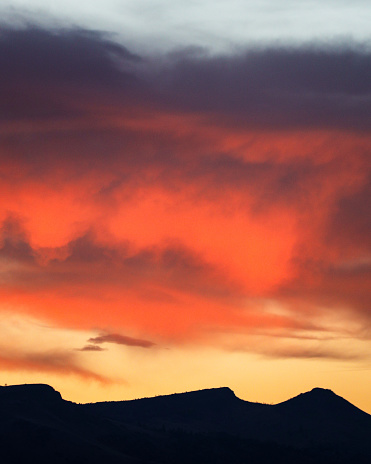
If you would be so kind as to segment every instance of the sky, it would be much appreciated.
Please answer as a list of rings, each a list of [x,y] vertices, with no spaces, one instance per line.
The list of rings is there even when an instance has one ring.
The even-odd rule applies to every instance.
[[[63,1],[63,5],[39,0],[11,0],[0,5],[0,213],[0,384],[48,383],[61,392],[63,398],[77,402],[121,400],[223,386],[231,387],[239,397],[251,401],[276,403],[316,387],[329,388],[371,414],[371,325],[370,174],[371,78],[370,5],[368,1],[225,1]]]

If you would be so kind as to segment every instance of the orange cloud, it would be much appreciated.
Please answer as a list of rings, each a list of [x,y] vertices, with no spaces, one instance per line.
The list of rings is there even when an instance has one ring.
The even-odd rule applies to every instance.
[[[0,223],[0,295],[3,302],[68,327],[93,328],[109,333],[127,333],[129,338],[159,343],[209,342],[217,331],[249,333],[281,329],[290,333],[299,328],[317,330],[321,325],[321,314],[341,312],[343,320],[368,321],[367,309],[370,249],[367,204],[370,171],[369,156],[371,141],[364,116],[368,99],[354,98],[355,88],[332,67],[343,60],[348,72],[366,93],[369,84],[351,67],[343,52],[323,50],[324,62],[311,49],[250,51],[232,57],[197,57],[177,55],[155,68],[151,59],[144,61],[97,35],[89,36],[77,32],[53,34],[33,28],[22,32],[6,31],[0,41],[0,56],[9,56],[9,49],[19,59],[9,64],[8,88],[13,98],[0,94],[8,111],[0,132]],[[71,45],[90,50],[90,59],[77,63]],[[34,46],[48,36],[61,55],[50,54],[50,48]],[[353,51],[356,61],[367,69],[368,55]],[[269,300],[285,311],[274,314],[266,309]],[[32,56],[44,56],[33,69],[25,50]],[[55,69],[71,69],[70,75],[55,73]],[[286,62],[296,71],[285,76]],[[24,88],[30,88],[28,100],[23,104]],[[43,63],[51,61],[56,68],[45,69]],[[321,84],[323,75],[337,78]],[[24,80],[17,67],[21,67],[28,78]],[[14,48],[15,38],[24,46]],[[309,66],[313,74],[302,73]]]
[[[74,375],[86,380],[93,380],[105,383],[109,383],[112,381],[99,374],[89,370],[79,365],[74,358],[72,353],[65,352],[33,353],[22,353],[2,352],[0,358],[0,365],[3,370],[8,371],[40,372],[47,373],[56,373],[60,375]]]
[[[73,160],[66,160],[62,171],[48,171],[48,177],[39,181],[28,173],[20,186],[3,185],[4,197],[10,200],[2,212],[4,217],[10,211],[22,218],[23,232],[17,239],[17,230],[8,231],[8,239],[3,235],[2,255],[10,270],[2,274],[6,284],[2,291],[4,300],[19,303],[33,311],[67,324],[82,326],[113,327],[117,324],[150,334],[184,333],[197,327],[207,328],[224,323],[251,327],[252,315],[243,316],[252,297],[270,297],[283,294],[286,288],[306,288],[311,280],[316,278],[319,296],[326,288],[329,275],[325,269],[335,266],[349,252],[348,260],[352,258],[354,245],[338,247],[336,237],[329,243],[332,212],[338,202],[363,188],[367,173],[362,160],[366,137],[345,136],[344,145],[351,144],[359,150],[349,163],[342,153],[343,140],[339,140],[340,154],[334,159],[333,147],[326,161],[326,143],[322,142],[321,163],[314,154],[308,154],[304,163],[296,160],[284,144],[295,135],[279,136],[266,134],[263,146],[278,149],[277,160],[266,147],[266,161],[257,164],[244,161],[233,164],[234,155],[223,163],[209,155],[207,165],[203,166],[204,158],[191,162],[191,171],[168,167],[169,159],[158,160],[157,167],[145,163],[127,180],[116,181],[117,171],[107,170],[101,177],[94,166],[84,175],[68,181],[66,176],[76,168]],[[127,170],[125,157],[114,166]],[[356,303],[356,291],[349,295],[349,305]],[[323,269],[319,274],[312,271],[314,265]],[[167,177],[160,173],[170,168]],[[140,172],[146,182],[137,179]],[[308,298],[308,288],[301,296]],[[358,288],[364,296],[364,285]],[[288,158],[281,159],[286,149]],[[346,288],[346,281],[338,289]],[[219,180],[224,189],[218,189]],[[168,325],[162,319],[171,321]]]

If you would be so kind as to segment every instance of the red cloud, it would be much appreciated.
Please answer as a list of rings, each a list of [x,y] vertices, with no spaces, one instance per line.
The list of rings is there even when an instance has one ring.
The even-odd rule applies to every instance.
[[[314,52],[311,48],[255,50],[229,57],[197,57],[176,55],[154,68],[150,59],[138,66],[138,58],[97,35],[50,33],[32,29],[28,31],[7,31],[0,39],[0,61],[11,55],[19,59],[8,64],[7,91],[0,94],[4,110],[0,141],[1,298],[4,303],[69,326],[86,328],[111,327],[113,331],[133,334],[132,340],[178,341],[207,339],[214,330],[267,330],[278,327],[289,332],[298,327],[318,327],[319,313],[340,311],[353,321],[368,321],[369,275],[368,267],[370,252],[367,206],[370,174],[369,99],[360,97],[370,92],[369,52],[326,49]],[[265,308],[267,300],[285,308],[285,313],[272,315]],[[90,58],[78,63],[72,44],[76,43]],[[51,38],[50,46],[35,47],[40,37]],[[19,92],[30,88],[28,101],[23,106]],[[44,67],[50,57],[56,68]],[[68,75],[55,71],[72,68]]]

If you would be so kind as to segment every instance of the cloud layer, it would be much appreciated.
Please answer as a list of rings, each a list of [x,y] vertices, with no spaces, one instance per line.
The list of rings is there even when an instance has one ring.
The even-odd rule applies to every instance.
[[[111,343],[133,347],[206,344],[245,349],[273,356],[348,358],[362,357],[364,353],[341,353],[341,345],[327,348],[326,337],[318,337],[319,332],[370,340],[370,201],[371,51],[363,44],[291,47],[249,48],[233,55],[210,55],[204,51],[184,50],[161,56],[140,57],[101,34],[77,30],[50,31],[31,27],[24,29],[5,28],[0,35],[0,67],[5,70],[0,98],[1,117],[0,140],[0,225],[1,299],[6,305],[66,327],[101,331],[102,335],[90,338],[82,351],[103,351],[101,344]],[[257,344],[232,342],[237,333],[247,337],[264,336]],[[317,339],[316,346],[307,344],[308,333]],[[282,346],[282,336],[294,341]]]

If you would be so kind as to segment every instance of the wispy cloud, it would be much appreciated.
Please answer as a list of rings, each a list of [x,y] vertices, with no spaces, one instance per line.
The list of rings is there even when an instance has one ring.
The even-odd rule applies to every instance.
[[[43,352],[30,352],[13,351],[2,351],[0,358],[0,365],[4,371],[33,372],[39,372],[56,374],[61,375],[74,375],[87,380],[95,380],[104,383],[111,383],[110,379],[98,373],[83,367],[71,352],[58,350]]]
[[[115,333],[110,334],[105,334],[95,337],[90,338],[88,341],[90,343],[99,345],[105,343],[111,343],[121,345],[137,347],[146,348],[153,348],[156,344],[148,340],[138,339]]]
[[[79,351],[89,351],[96,352],[105,351],[105,349],[97,345],[93,345],[89,344],[91,345],[86,345],[82,348],[76,350]]]

